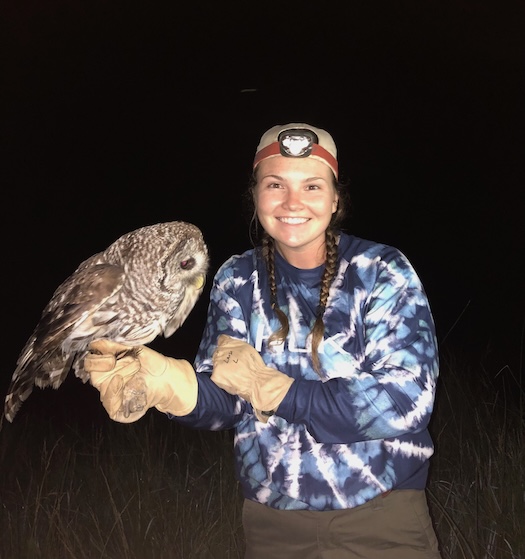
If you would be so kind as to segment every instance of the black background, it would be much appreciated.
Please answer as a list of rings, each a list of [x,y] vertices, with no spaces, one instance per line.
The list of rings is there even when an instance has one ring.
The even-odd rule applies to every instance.
[[[213,272],[229,255],[249,248],[246,219],[242,215],[241,195],[247,184],[254,152],[262,132],[277,123],[306,122],[330,130],[337,144],[342,178],[348,182],[353,205],[346,229],[356,235],[396,246],[408,256],[424,282],[435,317],[442,349],[464,352],[495,375],[507,366],[520,375],[524,320],[523,134],[524,130],[524,3],[514,2],[232,2],[33,1],[19,0],[1,4],[1,176],[3,199],[3,280],[4,284],[2,385],[6,390],[19,353],[55,288],[85,259],[130,230],[159,221],[188,220],[201,227],[209,244]],[[174,356],[193,358],[205,320],[208,290],[184,326],[170,340],[155,342],[154,346]]]

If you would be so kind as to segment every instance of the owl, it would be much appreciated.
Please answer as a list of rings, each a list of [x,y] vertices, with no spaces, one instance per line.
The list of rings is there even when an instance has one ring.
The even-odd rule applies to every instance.
[[[45,308],[33,332],[20,353],[4,403],[4,416],[11,423],[22,404],[30,395],[34,386],[59,388],[71,369],[85,384],[89,377],[83,367],[83,361],[91,341],[103,338],[131,346],[147,344],[162,334],[165,338],[169,337],[183,324],[202,293],[209,264],[208,250],[201,231],[194,225],[180,220],[142,227],[120,237],[103,251],[88,258],[57,288]]]

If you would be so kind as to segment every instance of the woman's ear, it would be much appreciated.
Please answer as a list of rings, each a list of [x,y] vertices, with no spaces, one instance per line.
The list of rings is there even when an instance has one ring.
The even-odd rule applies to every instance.
[[[336,195],[333,201],[332,210],[332,214],[336,212],[338,208],[338,205],[339,199],[338,195]]]

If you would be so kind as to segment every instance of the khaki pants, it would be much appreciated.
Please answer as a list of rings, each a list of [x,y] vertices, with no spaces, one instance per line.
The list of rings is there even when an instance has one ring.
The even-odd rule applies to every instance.
[[[440,559],[437,540],[429,514],[425,492],[421,490],[394,490],[354,509],[333,511],[279,511],[245,499],[243,509],[243,522],[246,544],[245,559]]]

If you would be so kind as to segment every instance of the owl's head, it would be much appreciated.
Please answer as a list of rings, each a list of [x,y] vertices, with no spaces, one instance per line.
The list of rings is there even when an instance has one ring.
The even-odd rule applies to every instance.
[[[166,243],[164,247],[164,253],[159,262],[163,271],[162,286],[166,291],[178,290],[182,287],[190,288],[201,293],[204,286],[209,266],[209,257],[208,250],[201,231],[197,226],[186,222],[177,221],[164,224],[164,228],[160,231],[160,235],[166,237]]]

